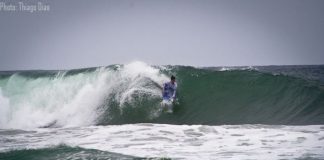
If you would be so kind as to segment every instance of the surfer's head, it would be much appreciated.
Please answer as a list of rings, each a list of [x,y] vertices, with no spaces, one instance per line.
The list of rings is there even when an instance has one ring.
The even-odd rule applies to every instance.
[[[171,82],[174,83],[176,79],[175,76],[172,75],[171,78]]]

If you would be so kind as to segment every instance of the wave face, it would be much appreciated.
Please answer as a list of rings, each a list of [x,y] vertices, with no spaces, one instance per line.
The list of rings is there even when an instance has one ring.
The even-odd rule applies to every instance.
[[[110,152],[91,149],[85,149],[77,147],[71,147],[63,145],[59,145],[54,147],[54,146],[50,148],[34,149],[14,150],[10,150],[12,151],[1,153],[0,151],[0,157],[7,160],[18,160],[22,159],[39,160],[56,160],[77,159],[119,159],[126,160],[141,159],[139,158]]]
[[[125,65],[113,65],[106,67],[61,71],[22,71],[0,72],[0,128],[63,127],[135,123],[141,123],[198,124],[216,125],[223,124],[324,124],[324,91],[322,82],[324,70],[324,66],[290,66],[290,68],[277,66],[262,67],[212,68],[199,68],[180,66],[150,66],[141,62],[135,62]],[[178,87],[178,102],[175,106],[173,114],[160,113],[161,90],[160,86],[168,80],[171,73],[177,77]]]

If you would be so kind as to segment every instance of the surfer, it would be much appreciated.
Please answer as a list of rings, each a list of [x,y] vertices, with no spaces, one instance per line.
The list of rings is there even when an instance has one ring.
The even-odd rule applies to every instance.
[[[177,85],[175,76],[172,75],[171,77],[171,81],[169,82],[164,83],[163,86],[162,97],[163,95],[163,100],[171,101],[172,102],[174,101],[176,97],[176,93]]]

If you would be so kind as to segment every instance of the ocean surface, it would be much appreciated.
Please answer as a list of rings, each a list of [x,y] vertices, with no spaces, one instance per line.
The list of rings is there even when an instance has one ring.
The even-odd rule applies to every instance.
[[[152,66],[142,62],[134,62],[124,65],[112,65],[104,67],[63,70],[0,71],[0,159],[13,160],[26,159],[30,160],[65,159],[220,159],[324,159],[324,65],[274,66],[209,67],[175,66]],[[172,115],[161,111],[161,85],[169,80],[170,75],[175,75],[178,83],[177,98]]]

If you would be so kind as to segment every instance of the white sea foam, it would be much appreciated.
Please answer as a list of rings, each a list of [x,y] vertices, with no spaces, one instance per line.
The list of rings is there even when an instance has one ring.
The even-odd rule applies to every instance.
[[[132,102],[132,95],[136,93],[145,93],[152,96],[160,96],[161,92],[156,86],[147,86],[148,80],[158,84],[162,84],[162,82],[167,80],[166,76],[159,73],[159,70],[152,67],[142,62],[133,62],[120,67],[116,70],[109,68],[100,68],[91,72],[83,72],[72,75],[66,75],[66,72],[59,72],[56,76],[52,77],[26,78],[17,74],[10,77],[6,83],[2,83],[0,87],[0,128],[32,128],[53,125],[61,127],[82,126],[91,125],[95,123],[102,110],[100,108],[110,94],[115,94],[116,100],[122,107],[125,102]]]
[[[126,125],[100,126],[73,128],[57,128],[37,129],[32,132],[20,132],[16,134],[10,131],[10,136],[2,133],[6,131],[0,131],[0,139],[4,140],[0,147],[0,152],[3,152],[14,149],[37,148],[49,147],[54,145],[63,144],[91,149],[95,149],[142,157],[168,157],[178,159],[273,159],[315,158],[324,159],[324,149],[323,145],[324,137],[324,125],[298,126],[258,125],[231,125],[217,126],[195,125],[178,125],[156,124],[128,124]]]
[[[158,84],[158,85],[162,85],[163,82],[167,81],[167,77],[164,75],[159,73],[159,70],[152,67],[142,62],[137,61],[126,65],[125,65],[123,70],[119,74],[121,78],[122,82],[119,86],[125,86],[124,90],[122,89],[117,89],[119,90],[117,98],[119,98],[118,101],[122,104],[126,102],[127,101],[132,101],[132,95],[136,92],[146,93],[150,93],[153,96],[160,96],[162,92],[155,87],[146,86],[145,84],[147,83],[147,79],[149,79]]]
[[[249,70],[247,71],[256,70],[256,71],[259,69],[253,66],[238,66],[228,67],[222,66],[224,67],[219,68],[218,71],[226,71],[241,70]]]

